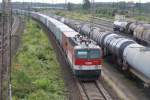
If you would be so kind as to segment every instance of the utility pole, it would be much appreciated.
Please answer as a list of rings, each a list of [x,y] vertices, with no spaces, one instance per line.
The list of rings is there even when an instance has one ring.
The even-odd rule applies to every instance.
[[[65,0],[65,7],[64,7],[66,11],[67,9],[67,5],[68,7],[67,0]]]
[[[119,10],[119,0],[117,0],[117,13]]]
[[[139,9],[140,7],[139,12],[140,17],[142,14],[141,15],[142,11],[141,12],[142,7],[141,0],[139,0],[139,7],[140,5]]]
[[[94,22],[95,12],[96,14],[95,9],[95,0],[91,0],[91,14],[92,14],[91,18],[91,22],[90,29],[92,30],[94,26]],[[92,37],[93,36],[93,32],[92,34],[91,32],[89,37]]]
[[[2,24],[3,22],[2,29],[0,31],[0,100],[9,100],[12,98],[9,98],[11,93],[9,92],[11,91],[10,89],[11,87],[10,82],[10,78],[11,62],[11,1],[9,0],[2,0]]]

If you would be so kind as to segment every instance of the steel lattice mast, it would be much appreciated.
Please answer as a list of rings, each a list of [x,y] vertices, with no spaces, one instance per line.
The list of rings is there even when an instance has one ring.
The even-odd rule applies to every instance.
[[[3,0],[2,3],[2,29],[0,31],[0,100],[9,100],[10,98],[9,99],[10,92],[9,88],[10,80],[10,74],[11,58],[11,9],[10,2],[11,4],[10,0]]]
[[[95,12],[96,14],[95,9],[95,0],[91,0],[90,8],[91,14],[91,23],[90,27],[92,31],[92,27],[94,27],[94,22]],[[89,37],[93,37],[93,33],[91,33]]]

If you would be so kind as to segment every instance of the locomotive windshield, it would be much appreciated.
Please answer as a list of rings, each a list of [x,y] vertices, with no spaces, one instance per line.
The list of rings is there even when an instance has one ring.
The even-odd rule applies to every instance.
[[[89,50],[89,58],[91,59],[95,59],[100,58],[100,50]]]
[[[92,49],[86,50],[87,49],[83,50],[85,49],[81,50],[77,50],[76,53],[76,58],[83,59],[96,59],[100,58],[100,50],[96,49]]]
[[[88,58],[88,51],[86,50],[78,50],[76,54],[77,58],[85,59]]]

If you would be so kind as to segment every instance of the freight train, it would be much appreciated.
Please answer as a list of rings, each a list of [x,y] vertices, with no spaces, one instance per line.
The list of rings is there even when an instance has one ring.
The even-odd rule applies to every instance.
[[[137,43],[133,40],[123,36],[119,35],[116,33],[108,31],[101,29],[98,27],[91,27],[91,25],[86,23],[82,23],[82,22],[76,20],[72,20],[58,16],[54,15],[48,15],[66,24],[74,29],[79,32],[88,36],[95,41],[101,46],[104,56],[108,56],[110,53],[113,57],[112,58],[120,65],[121,69],[125,71],[130,73],[139,79],[145,84],[143,85],[149,87],[150,85],[150,49],[149,47],[145,47]]]
[[[62,49],[62,51],[66,60],[70,65],[73,72],[75,76],[82,80],[97,80],[101,74],[102,62],[102,51],[100,47],[93,41],[85,36],[81,35],[77,32],[72,29],[66,25],[60,22],[55,19],[39,13],[37,12],[30,12],[30,16],[39,21],[47,27],[53,34],[58,43]],[[15,10],[12,12],[25,15],[29,15],[29,12],[27,11],[19,10]]]
[[[135,39],[139,42],[145,44],[149,46],[150,44],[150,24],[148,24],[137,22],[129,22],[120,20],[116,20],[115,22],[114,20],[114,26],[113,27],[114,31],[117,31],[122,32],[128,34],[132,34]]]

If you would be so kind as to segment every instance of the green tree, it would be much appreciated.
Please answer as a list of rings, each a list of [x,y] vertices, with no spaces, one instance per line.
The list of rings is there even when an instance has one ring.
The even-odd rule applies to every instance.
[[[73,4],[69,2],[67,5],[67,10],[70,11],[73,9]]]
[[[83,8],[84,9],[90,9],[90,1],[88,0],[83,0],[83,6],[82,4]]]
[[[121,10],[125,10],[126,8],[126,3],[123,1],[122,1],[118,3],[119,7]]]

